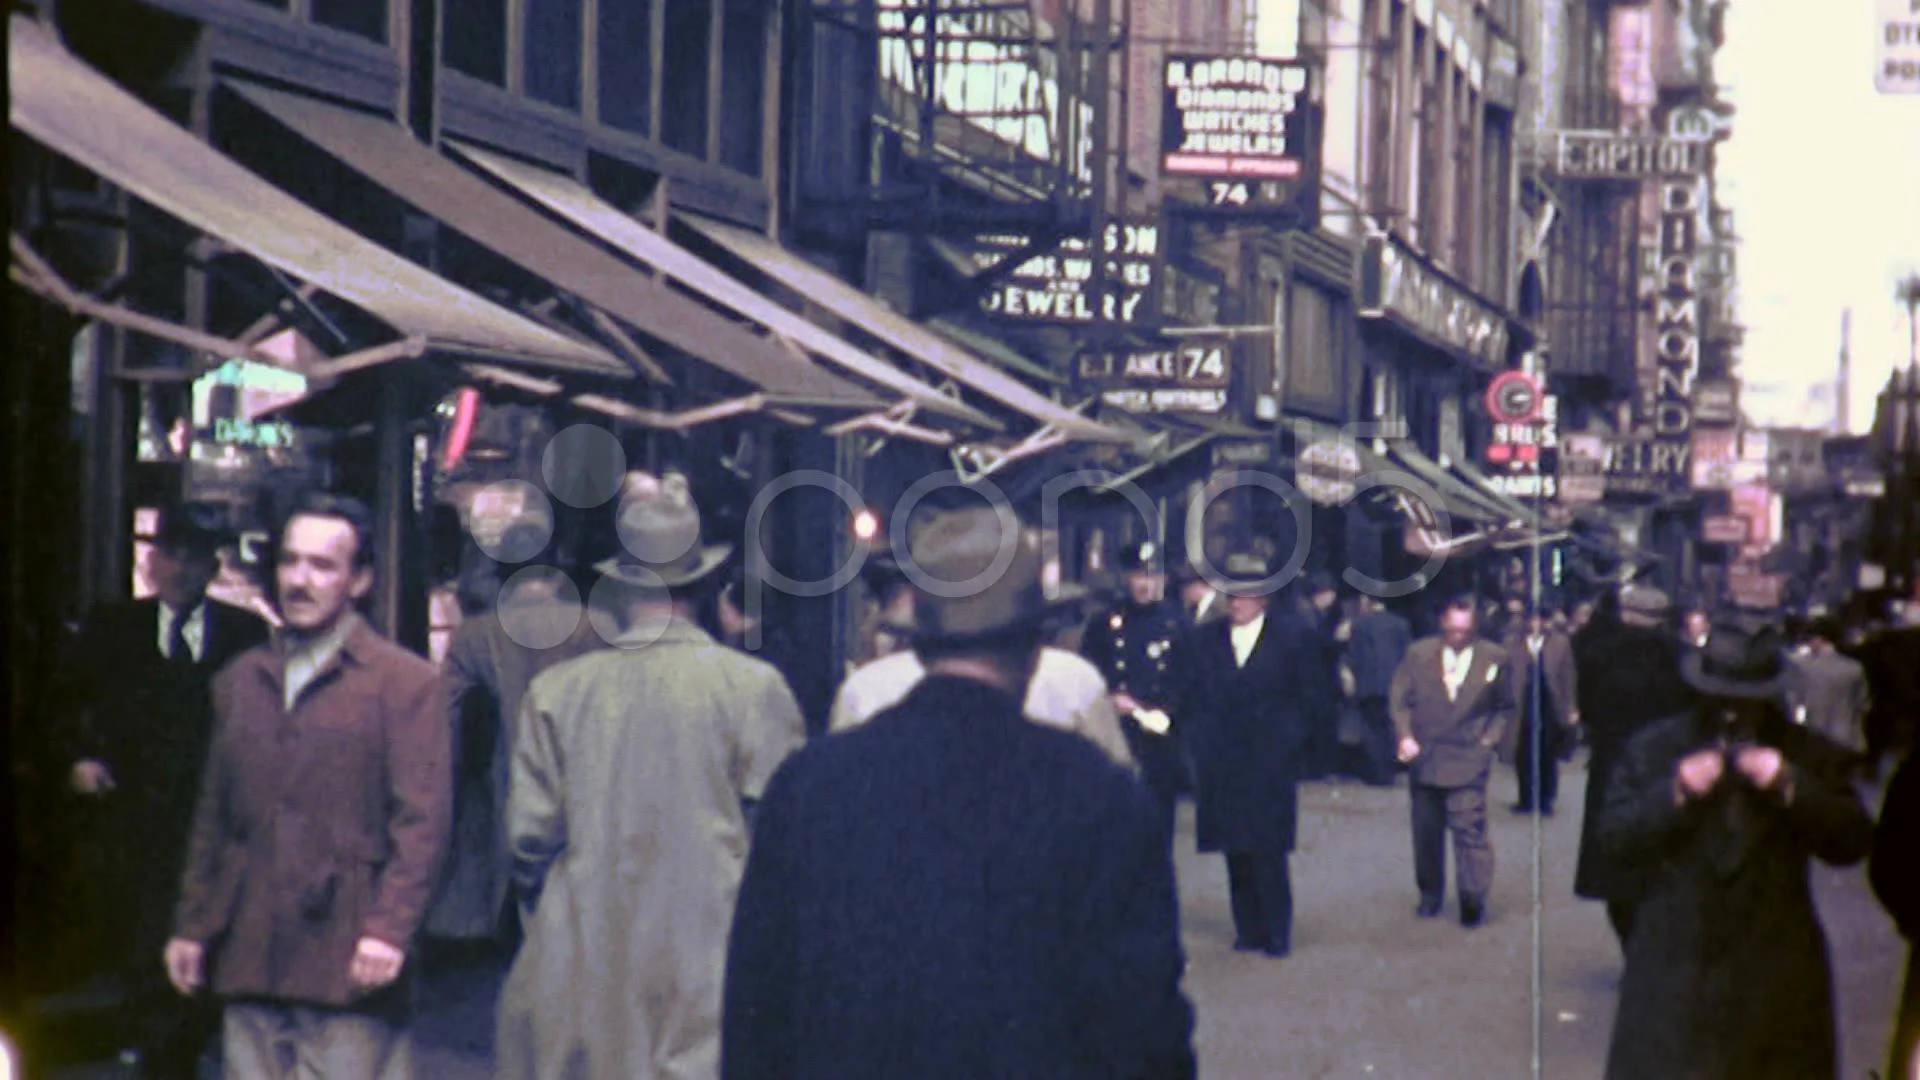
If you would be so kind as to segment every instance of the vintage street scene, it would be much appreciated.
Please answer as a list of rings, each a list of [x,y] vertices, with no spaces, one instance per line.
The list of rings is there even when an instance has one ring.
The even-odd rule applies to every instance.
[[[8,11],[7,601],[0,911],[0,1080],[1920,1080],[1920,126],[1920,8],[1911,0],[1423,0],[14,0]]]

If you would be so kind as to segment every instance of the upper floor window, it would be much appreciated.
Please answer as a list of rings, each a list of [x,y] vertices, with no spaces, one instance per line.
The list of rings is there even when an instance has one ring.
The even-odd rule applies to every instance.
[[[597,107],[600,123],[643,136],[651,134],[653,53],[652,48],[653,0],[599,3],[596,31],[597,87]]]
[[[660,138],[670,148],[704,159],[708,151],[709,105],[713,87],[709,86],[715,3],[710,0],[665,0]]]
[[[442,24],[443,60],[447,67],[495,85],[504,86],[506,81],[507,55],[507,0],[445,0]]]
[[[569,110],[580,108],[583,53],[583,21],[582,0],[535,0],[524,4],[523,87],[527,97]]]
[[[389,11],[387,0],[311,0],[311,18],[315,24],[340,30],[383,44],[387,43]]]
[[[726,74],[721,86],[719,159],[722,164],[746,174],[759,174],[762,165],[764,128],[767,59],[773,8],[770,0],[725,0],[725,14],[722,29],[722,69]]]

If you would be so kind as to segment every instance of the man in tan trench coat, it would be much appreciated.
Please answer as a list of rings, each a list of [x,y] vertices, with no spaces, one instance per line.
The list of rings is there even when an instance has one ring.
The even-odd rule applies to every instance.
[[[702,546],[698,513],[681,477],[630,476],[617,524],[625,554],[596,567],[621,597],[616,626],[602,626],[613,647],[556,666],[535,677],[524,700],[511,767],[506,826],[524,911],[525,940],[502,993],[496,1049],[496,1076],[519,1080],[713,1080],[717,1073],[725,945],[749,842],[748,813],[778,765],[805,739],[802,715],[787,685],[773,666],[714,641],[695,621],[700,591],[730,554],[730,546]]]

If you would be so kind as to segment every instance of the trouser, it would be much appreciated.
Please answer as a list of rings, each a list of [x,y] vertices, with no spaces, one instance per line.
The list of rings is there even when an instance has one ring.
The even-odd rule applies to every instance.
[[[1230,852],[1226,854],[1232,912],[1238,944],[1258,948],[1289,948],[1293,910],[1288,853],[1283,852]]]
[[[411,1080],[414,1074],[411,1040],[405,1026],[379,1015],[273,1002],[233,1001],[224,1009],[223,1044],[225,1076],[231,1080]]]
[[[1605,907],[1609,921],[1624,951],[1634,924],[1636,906],[1633,901],[1616,899],[1606,901]]]
[[[157,1080],[193,1080],[198,1074],[199,1061],[221,1027],[221,1011],[216,1003],[203,995],[184,997],[168,982],[163,962],[164,942],[152,942],[150,948],[138,948],[129,959],[124,975],[123,1030],[127,1047],[139,1052],[143,1075]]]
[[[1518,803],[1523,808],[1551,811],[1557,798],[1561,741],[1557,728],[1541,720],[1522,723],[1515,766],[1519,792]]]
[[[1395,738],[1386,697],[1367,697],[1359,701],[1362,730],[1359,748],[1359,776],[1366,784],[1387,785],[1393,782],[1397,758],[1394,745]]]
[[[1494,854],[1488,835],[1484,778],[1479,784],[1455,788],[1441,788],[1415,783],[1410,786],[1414,858],[1417,887],[1423,900],[1437,901],[1445,897],[1445,833],[1452,833],[1459,894],[1464,901],[1483,902],[1490,888],[1494,867]]]

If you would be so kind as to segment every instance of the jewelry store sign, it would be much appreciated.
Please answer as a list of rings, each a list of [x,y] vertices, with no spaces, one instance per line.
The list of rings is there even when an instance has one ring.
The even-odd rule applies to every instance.
[[[1507,361],[1508,329],[1506,320],[1496,310],[1433,269],[1386,236],[1374,233],[1366,238],[1359,265],[1358,314],[1363,318],[1388,318],[1436,346],[1466,356],[1489,368],[1504,368]]]
[[[1099,321],[1131,324],[1141,320],[1151,309],[1151,299],[1157,286],[1162,234],[1157,222],[1110,224],[1105,239],[1107,291],[1098,297],[1092,288],[1095,264],[1088,240],[1079,237],[1067,238],[1053,251],[1028,258],[980,297],[982,310],[994,316],[1022,321],[1083,324]],[[989,270],[1006,257],[1030,247],[1028,236],[997,234],[978,238],[972,256],[976,269]]]

